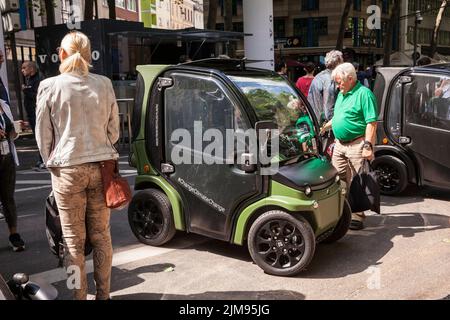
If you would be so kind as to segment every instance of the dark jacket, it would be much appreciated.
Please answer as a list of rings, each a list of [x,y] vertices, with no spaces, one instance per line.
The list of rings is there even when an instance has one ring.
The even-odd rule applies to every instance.
[[[38,73],[35,74],[35,75],[28,77],[25,78],[25,88],[23,89],[24,97],[24,101],[25,107],[30,107],[35,108],[36,106],[36,101],[37,93],[40,81],[40,78]]]
[[[6,89],[1,78],[0,79],[0,99],[4,100],[9,106],[10,102],[9,101],[9,97]]]

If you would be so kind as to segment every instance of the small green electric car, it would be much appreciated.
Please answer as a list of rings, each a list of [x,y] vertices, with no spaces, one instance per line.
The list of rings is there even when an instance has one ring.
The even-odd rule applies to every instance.
[[[347,233],[351,218],[351,211],[345,199],[345,188],[338,179],[337,172],[320,152],[321,146],[318,138],[318,124],[306,100],[286,79],[271,71],[245,67],[245,60],[229,59],[207,59],[174,66],[148,65],[138,67],[137,93],[132,118],[132,146],[129,163],[139,171],[135,183],[136,192],[129,206],[128,216],[131,229],[140,242],[154,246],[159,246],[171,240],[177,230],[196,233],[240,245],[247,243],[250,254],[256,264],[269,274],[281,276],[291,276],[306,268],[313,258],[316,242],[335,242]]]

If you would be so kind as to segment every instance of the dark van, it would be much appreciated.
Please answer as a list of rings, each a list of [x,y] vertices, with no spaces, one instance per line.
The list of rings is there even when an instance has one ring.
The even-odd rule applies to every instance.
[[[380,113],[375,152],[376,158],[373,163],[374,168],[380,173],[380,185],[382,193],[389,195],[399,194],[407,187],[408,183],[413,183],[419,186],[429,186],[450,189],[450,63],[407,68],[379,68],[374,89],[378,101]]]

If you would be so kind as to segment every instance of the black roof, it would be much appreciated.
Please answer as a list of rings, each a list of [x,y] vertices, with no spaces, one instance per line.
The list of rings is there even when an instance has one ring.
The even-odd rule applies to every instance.
[[[434,64],[417,67],[416,66],[415,70],[422,71],[430,70],[433,71],[445,71],[450,72],[450,63],[442,63],[440,64]]]

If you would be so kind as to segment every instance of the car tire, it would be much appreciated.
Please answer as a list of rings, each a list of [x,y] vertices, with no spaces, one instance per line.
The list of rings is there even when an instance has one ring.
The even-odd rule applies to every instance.
[[[156,189],[150,189],[141,191],[134,195],[128,209],[128,220],[133,233],[139,241],[145,244],[153,246],[159,246],[164,244],[171,240],[176,233],[170,201],[164,193]]]
[[[248,248],[253,261],[268,274],[279,276],[291,276],[295,275],[306,268],[311,261],[314,255],[316,242],[313,230],[308,222],[302,216],[294,216],[283,211],[273,210],[265,213],[258,217],[251,226],[248,235]]]
[[[345,200],[342,214],[337,224],[331,234],[322,240],[321,243],[331,243],[335,242],[339,240],[346,235],[349,229],[352,217],[352,213],[351,208],[347,200]]]
[[[408,184],[408,175],[406,166],[404,162],[394,156],[388,155],[381,155],[383,156],[377,157],[373,160],[372,165],[373,169],[378,172],[378,177],[380,188],[380,192],[385,195],[395,195],[399,194],[404,191]]]

